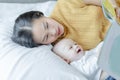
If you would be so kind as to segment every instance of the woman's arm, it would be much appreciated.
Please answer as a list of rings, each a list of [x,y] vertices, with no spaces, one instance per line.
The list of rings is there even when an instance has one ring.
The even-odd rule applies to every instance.
[[[117,17],[117,18],[120,24],[120,0],[109,0],[111,4],[112,4],[115,9]],[[87,4],[91,4],[99,6],[101,6],[101,0],[82,0]]]
[[[100,0],[82,0],[87,4],[91,4],[99,6],[101,6],[101,4]]]
[[[87,4],[91,4],[101,6],[101,0],[82,0]],[[119,7],[120,9],[120,0],[109,0],[112,4],[114,7]]]

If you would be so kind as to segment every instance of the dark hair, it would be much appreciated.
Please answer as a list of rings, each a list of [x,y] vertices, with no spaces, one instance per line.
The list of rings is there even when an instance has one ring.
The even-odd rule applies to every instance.
[[[31,11],[29,12],[24,13],[19,16],[18,17],[15,21],[13,32],[12,39],[13,41],[23,46],[31,48],[33,47],[37,47],[39,45],[35,43],[33,39],[32,30],[32,24],[33,20],[37,19],[45,15],[41,12],[37,11]]]

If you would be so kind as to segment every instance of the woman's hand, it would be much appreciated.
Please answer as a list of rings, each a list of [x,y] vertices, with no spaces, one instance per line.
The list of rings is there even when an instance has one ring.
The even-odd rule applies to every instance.
[[[120,18],[120,8],[116,8],[116,17]]]
[[[100,0],[82,0],[86,3],[84,4],[90,4],[98,6],[101,6]]]
[[[115,9],[116,17],[117,21],[120,23],[120,0],[109,0]]]
[[[116,13],[116,18],[119,24],[120,24],[120,8],[117,8],[115,9]]]

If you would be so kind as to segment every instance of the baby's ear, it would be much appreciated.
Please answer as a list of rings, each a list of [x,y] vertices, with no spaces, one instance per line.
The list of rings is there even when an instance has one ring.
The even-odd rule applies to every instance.
[[[70,61],[71,60],[66,59],[64,59],[69,65]]]

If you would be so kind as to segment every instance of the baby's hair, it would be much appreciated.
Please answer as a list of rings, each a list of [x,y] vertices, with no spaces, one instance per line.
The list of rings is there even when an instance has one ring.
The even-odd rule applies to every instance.
[[[25,13],[24,13],[19,16],[18,17],[15,21],[13,32],[12,39],[14,42],[26,47],[29,47],[30,48],[39,46],[40,44],[39,45],[34,42],[32,32],[32,22],[36,19],[40,18],[41,17],[45,15],[41,12],[39,11],[30,11]]]

